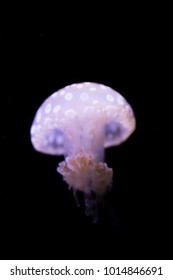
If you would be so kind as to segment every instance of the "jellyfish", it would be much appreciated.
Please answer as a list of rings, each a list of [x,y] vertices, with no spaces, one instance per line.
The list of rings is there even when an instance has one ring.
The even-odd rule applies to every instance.
[[[135,116],[131,107],[122,95],[110,87],[105,85],[91,82],[83,82],[69,85],[57,91],[48,97],[42,104],[37,111],[30,130],[32,144],[36,151],[43,153],[57,156],[64,155],[65,160],[59,163],[57,170],[63,177],[64,180],[72,191],[79,207],[78,192],[82,193],[85,206],[85,212],[87,216],[93,216],[93,221],[98,221],[98,205],[107,191],[111,189],[112,185],[113,171],[104,161],[104,149],[113,146],[118,145],[125,141],[133,132],[136,126]]]

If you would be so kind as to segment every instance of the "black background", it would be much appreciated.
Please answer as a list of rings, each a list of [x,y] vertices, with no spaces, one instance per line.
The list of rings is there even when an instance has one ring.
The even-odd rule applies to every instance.
[[[171,207],[169,201],[171,185],[168,181],[167,171],[167,140],[169,136],[166,132],[165,115],[169,101],[165,87],[169,76],[166,65],[169,64],[169,34],[167,26],[169,26],[169,16],[163,19],[165,12],[162,7],[133,6],[124,4],[120,9],[117,5],[102,4],[94,5],[88,2],[81,4],[70,4],[66,1],[58,1],[57,6],[50,9],[42,4],[38,7],[20,6],[10,6],[1,11],[3,18],[1,26],[1,81],[1,131],[1,154],[0,203],[1,211],[1,244],[0,257],[6,259],[147,259],[169,259],[172,246],[170,213]],[[113,190],[106,196],[111,208],[110,213],[103,214],[100,222],[95,225],[84,214],[82,209],[78,209],[71,193],[56,170],[58,162],[62,161],[64,157],[53,157],[36,152],[32,147],[30,140],[30,127],[36,111],[42,102],[55,91],[69,84],[84,81],[103,83],[120,92],[131,105],[135,112],[137,123],[137,130],[122,146],[106,149],[105,160],[114,172]]]

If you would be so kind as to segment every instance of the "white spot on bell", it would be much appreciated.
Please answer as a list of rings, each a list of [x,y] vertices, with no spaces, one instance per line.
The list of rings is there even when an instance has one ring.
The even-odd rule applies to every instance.
[[[113,106],[108,106],[107,105],[106,110],[107,117],[111,118],[112,117],[116,117],[117,115],[117,107]]]
[[[124,99],[122,97],[118,97],[118,99],[117,99],[119,104],[123,105],[124,103]]]
[[[69,93],[65,94],[65,98],[64,96],[65,100],[69,101],[73,98],[73,94],[72,93]]]
[[[60,105],[56,105],[53,110],[54,113],[58,112],[61,108],[61,106]]]
[[[40,125],[38,125],[36,126],[37,134],[40,133],[41,133],[42,129],[42,126]]]
[[[87,106],[86,108],[85,106],[83,113],[85,114],[83,115],[90,116],[92,119],[92,114],[95,113],[95,108],[91,106]]]
[[[83,84],[77,84],[77,88],[82,88],[83,86]]]
[[[36,117],[36,122],[39,122],[41,118],[41,112],[39,110]]]
[[[52,98],[55,98],[57,96],[58,92],[56,92],[52,94]]]
[[[85,85],[90,85],[92,83],[88,82],[84,82]]]
[[[83,92],[80,96],[80,98],[83,102],[84,101],[88,100],[89,97],[87,93]]]
[[[45,109],[45,113],[47,114],[51,111],[52,105],[51,107],[51,103],[50,103],[46,105]]]
[[[100,85],[100,88],[104,90],[106,90],[108,88],[104,85]]]
[[[70,109],[66,111],[65,114],[66,117],[72,119],[74,119],[76,115],[76,112],[74,110]]]
[[[34,125],[32,125],[31,130],[31,134],[35,134],[34,133],[36,129],[36,126]]]
[[[53,128],[53,120],[50,118],[45,118],[44,123],[45,126],[49,128]]]
[[[60,93],[61,96],[65,94],[65,90],[62,90]]]
[[[91,91],[96,91],[96,88],[95,87],[91,87],[90,90]]]
[[[93,100],[92,104],[93,103],[94,104],[98,104],[100,102],[97,100]]]
[[[108,94],[107,93],[106,97],[109,102],[114,102],[114,97],[112,95]]]

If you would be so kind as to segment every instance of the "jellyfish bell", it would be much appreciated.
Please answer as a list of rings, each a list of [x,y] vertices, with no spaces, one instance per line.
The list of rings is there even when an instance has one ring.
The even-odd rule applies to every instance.
[[[36,114],[31,127],[31,141],[34,148],[38,151],[46,154],[55,155],[64,155],[65,160],[59,164],[57,170],[63,177],[68,186],[73,189],[74,195],[76,199],[78,190],[84,194],[85,210],[87,215],[92,215],[96,222],[97,216],[98,202],[111,187],[112,183],[113,170],[104,162],[104,149],[113,146],[118,145],[125,141],[133,132],[136,126],[135,116],[131,107],[123,97],[118,92],[107,86],[95,83],[85,82],[83,83],[73,84],[59,90],[48,97],[41,105]]]

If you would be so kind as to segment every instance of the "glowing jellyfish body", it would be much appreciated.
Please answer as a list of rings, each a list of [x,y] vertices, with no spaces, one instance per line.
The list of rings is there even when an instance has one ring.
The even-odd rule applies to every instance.
[[[111,188],[113,171],[104,162],[104,148],[120,144],[126,140],[132,133],[135,129],[136,123],[132,108],[120,94],[108,86],[95,83],[85,82],[83,83],[73,84],[62,89],[54,93],[45,100],[38,110],[34,119],[31,129],[31,140],[34,147],[37,151],[47,154],[56,155],[64,155],[66,160],[59,164],[57,171],[62,174],[64,179],[72,190],[76,199],[78,190],[83,192],[85,204],[86,214],[94,216],[95,220],[97,219],[97,200],[103,196],[107,190]]]

